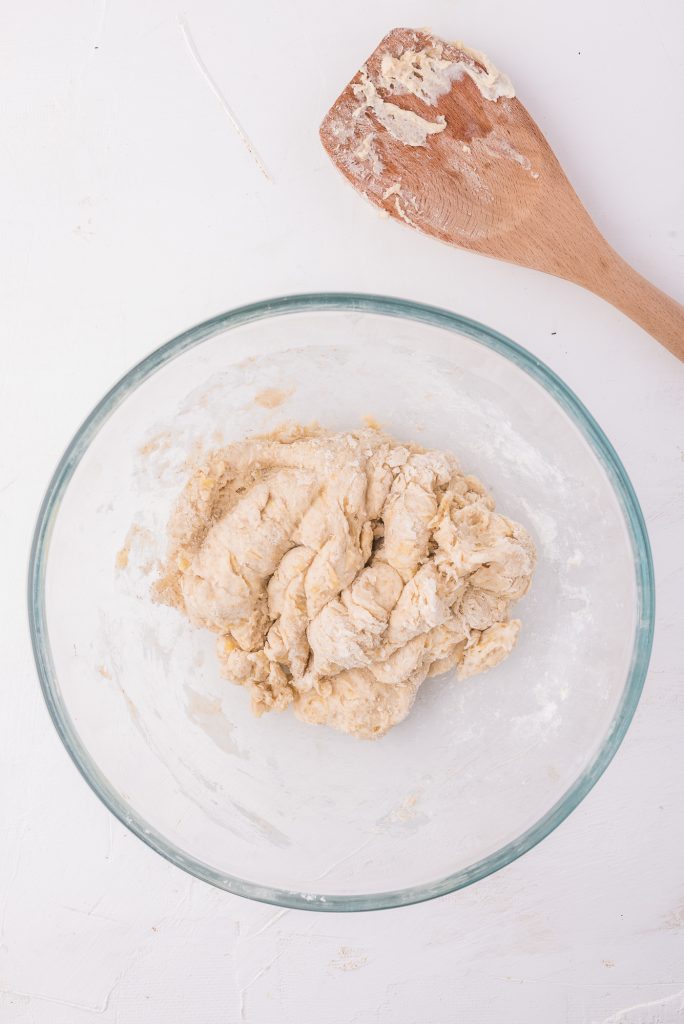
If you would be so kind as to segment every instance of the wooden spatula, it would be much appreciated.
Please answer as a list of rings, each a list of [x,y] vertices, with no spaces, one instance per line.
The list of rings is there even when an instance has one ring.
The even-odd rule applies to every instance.
[[[600,295],[639,324],[679,358],[684,360],[684,307],[647,282],[608,245],[576,195],[542,133],[514,94],[512,83],[483,56],[459,43],[446,43],[425,32],[398,28],[388,34],[338,98],[320,128],[322,143],[333,161],[355,188],[392,217],[448,243],[573,281]]]

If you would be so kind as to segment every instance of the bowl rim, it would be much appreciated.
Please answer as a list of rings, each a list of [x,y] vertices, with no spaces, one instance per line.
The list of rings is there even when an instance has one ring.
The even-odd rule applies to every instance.
[[[636,709],[647,672],[653,638],[655,610],[654,572],[648,533],[634,488],[613,446],[588,410],[566,384],[540,359],[500,333],[465,316],[414,301],[362,293],[328,292],[290,295],[245,305],[211,318],[187,330],[152,352],[126,373],[93,408],[69,443],[48,485],[38,515],[33,537],[28,570],[28,611],[32,648],[42,691],[51,719],[66,749],[85,781],[122,824],[168,861],[196,877],[230,893],[286,908],[333,912],[378,910],[418,903],[461,889],[508,865],[549,835],[578,805],[602,775],[622,742]],[[637,594],[637,614],[631,661],[623,693],[606,736],[598,752],[560,799],[534,824],[498,850],[467,867],[438,880],[403,889],[351,895],[308,893],[275,888],[227,875],[180,849],[133,811],[109,783],[81,741],[60,694],[50,646],[45,601],[45,582],[51,535],[62,498],[80,460],[102,426],[126,397],[165,364],[216,334],[265,318],[312,311],[359,311],[416,321],[464,335],[509,360],[538,382],[564,410],[588,442],[610,480],[621,507],[633,551]]]

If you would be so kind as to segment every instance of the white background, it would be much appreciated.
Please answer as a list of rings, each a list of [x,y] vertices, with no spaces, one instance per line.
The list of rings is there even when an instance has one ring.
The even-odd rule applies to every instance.
[[[0,670],[0,1021],[15,1024],[238,1024],[551,1024],[664,1024],[684,1020],[684,554],[684,369],[618,312],[569,284],[444,247],[378,215],[339,178],[319,146],[316,127],[334,97],[389,27],[422,25],[486,51],[510,76],[602,230],[626,258],[663,288],[684,301],[684,234],[682,113],[684,12],[680,0],[576,0],[572,5],[531,0],[365,0],[232,3],[226,0],[2,0],[0,50]],[[62,450],[95,401],[134,362],[185,327],[238,304],[288,292],[326,289],[371,291],[433,302],[493,325],[541,357],[579,394],[615,444],[640,496],[655,552],[659,609],[655,647],[644,695],[624,745],[594,791],[557,831],[523,859],[464,892],[405,910],[346,916],[279,911],[217,892],[167,864],[115,821],[84,784],[57,739],[40,696],[27,636],[23,583],[33,522],[44,487]],[[267,166],[272,181],[265,180],[190,55],[178,18],[185,18],[195,46]]]

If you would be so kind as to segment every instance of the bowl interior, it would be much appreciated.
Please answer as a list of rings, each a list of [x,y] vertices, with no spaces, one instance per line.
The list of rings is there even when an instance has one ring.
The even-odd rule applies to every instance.
[[[123,820],[164,853],[201,877],[238,892],[291,905],[348,908],[408,902],[463,883],[510,859],[559,821],[609,759],[633,710],[641,681],[633,668],[650,636],[650,621],[644,633],[643,561],[649,557],[616,480],[616,469],[553,382],[538,380],[500,343],[467,322],[370,303],[287,309],[288,314],[219,319],[156,354],[116,388],[76,439],[49,498],[44,535],[38,546],[37,638],[51,710],[72,753],[95,788]],[[523,621],[519,644],[503,666],[462,684],[449,675],[424,683],[411,716],[386,737],[372,744],[299,722],[289,713],[252,718],[247,693],[219,677],[210,634],[197,631],[172,610],[153,604],[149,590],[165,547],[165,522],[188,472],[188,459],[201,451],[290,421],[317,422],[334,429],[353,429],[370,415],[396,437],[450,450],[491,489],[500,510],[529,528],[538,545],[539,563],[532,590],[514,611]]]

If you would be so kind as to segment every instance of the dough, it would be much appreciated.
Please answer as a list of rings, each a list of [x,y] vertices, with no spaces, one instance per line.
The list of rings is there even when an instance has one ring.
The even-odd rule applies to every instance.
[[[523,527],[494,511],[494,503],[477,478],[463,474],[453,454],[400,443],[375,428],[335,434],[319,428],[289,427],[270,435],[232,444],[209,455],[189,479],[170,521],[168,561],[155,589],[157,599],[181,610],[194,625],[218,633],[217,652],[223,676],[249,689],[255,714],[292,705],[298,718],[370,739],[380,736],[407,716],[424,679],[454,668],[462,680],[499,664],[514,646],[521,623],[509,618],[509,607],[528,590],[535,562],[535,547]]]

